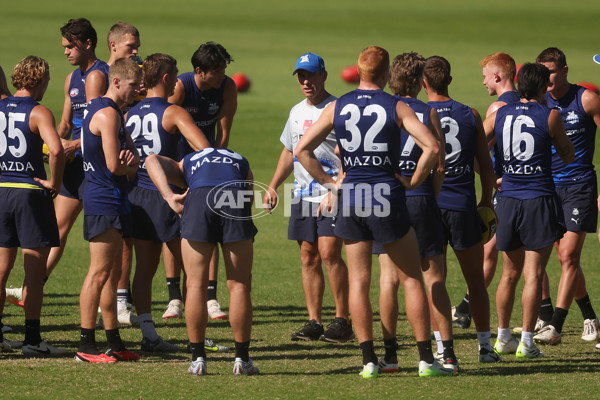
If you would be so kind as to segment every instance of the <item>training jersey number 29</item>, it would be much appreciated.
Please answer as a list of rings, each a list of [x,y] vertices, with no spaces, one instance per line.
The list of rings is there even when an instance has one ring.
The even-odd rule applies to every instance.
[[[128,119],[127,124],[128,129],[133,124],[133,132],[131,133],[131,137],[134,143],[138,144],[138,137],[142,134],[147,143],[140,147],[137,147],[140,154],[140,156],[154,154],[159,154],[162,148],[161,143],[158,126],[158,118],[156,114],[152,113],[148,113],[143,116],[143,120],[139,115],[133,115]]]

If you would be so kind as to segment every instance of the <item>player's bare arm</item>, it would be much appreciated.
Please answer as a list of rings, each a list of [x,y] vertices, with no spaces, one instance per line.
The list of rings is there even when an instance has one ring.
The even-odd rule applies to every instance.
[[[57,129],[59,136],[63,139],[67,139],[70,137],[72,128],[72,104],[70,99],[69,90],[69,86],[71,79],[72,72],[67,77],[65,82],[64,89],[64,102],[62,115]],[[67,157],[70,156],[67,146],[63,140],[63,146],[65,150]]]
[[[445,139],[437,110],[433,107],[430,112],[429,121],[429,126],[430,130],[438,142],[439,149],[445,149]],[[437,197],[442,187],[445,174],[445,153],[440,150],[438,157],[438,166],[433,171],[433,187],[435,196]]]
[[[117,111],[111,108],[105,108],[94,114],[89,124],[90,130],[95,136],[101,136],[103,150],[107,167],[110,172],[115,175],[120,176],[129,174],[133,168],[132,164],[128,165],[132,161],[128,160],[122,163],[124,157],[118,138],[118,134],[120,127],[120,119]],[[139,164],[139,156],[138,161]]]
[[[305,133],[299,142],[295,150],[296,157],[308,172],[319,184],[324,185],[329,189],[333,188],[335,182],[323,169],[321,164],[315,156],[314,151],[326,138],[333,128],[333,120],[336,101],[332,101],[325,109],[319,118]]]
[[[65,165],[65,156],[61,141],[55,128],[55,121],[53,116],[49,109],[42,105],[38,105],[31,111],[29,122],[30,128],[34,133],[38,133],[49,149],[49,164],[51,176],[49,180],[42,180],[38,178],[33,178],[54,194],[58,194],[62,181],[63,173]]]
[[[164,199],[177,214],[181,217],[184,202],[187,192],[183,194],[175,194],[169,184],[169,182],[182,188],[186,187],[183,171],[183,160],[178,163],[167,157],[152,154],[147,157],[145,161],[145,166],[150,177]]]
[[[190,114],[186,110],[181,107],[176,105],[172,105],[165,110],[162,123],[164,129],[170,133],[176,133],[178,130],[183,135],[190,145],[195,151],[201,150],[210,146],[210,145],[205,135],[201,129],[197,127]]]
[[[495,101],[497,102],[493,102],[488,108],[486,112],[486,119],[492,114],[502,107],[508,103],[501,101]]]
[[[591,117],[592,117],[597,127],[600,127],[600,98],[597,94],[590,90],[585,90],[582,96],[582,104],[585,112]]]
[[[552,110],[548,119],[549,133],[552,139],[553,144],[560,158],[566,163],[571,163],[574,159],[574,147],[571,141],[566,134],[565,129],[564,122],[558,111]]]
[[[217,130],[215,142],[217,147],[221,147],[225,148],[228,146],[230,134],[234,118],[237,108],[237,89],[232,79],[227,76],[223,98],[223,103],[219,113],[219,119],[216,125],[216,130]]]
[[[85,84],[86,96],[86,100],[88,103],[93,99],[102,96],[106,93],[107,89],[106,84],[106,76],[102,72],[98,70],[94,70],[88,74]]]
[[[427,177],[432,169],[439,165],[439,156],[440,150],[437,140],[431,132],[418,118],[412,109],[404,103],[399,101],[396,107],[396,115],[398,126],[404,128],[411,136],[417,145],[421,148],[422,152],[414,172],[409,183],[407,179],[400,179],[406,188],[411,190],[419,186]]]
[[[293,152],[284,147],[280,155],[275,171],[263,200],[263,208],[270,212],[276,205],[278,200],[277,193],[277,189],[289,176],[293,171]]]
[[[496,110],[492,114],[488,115],[483,123],[484,132],[487,144],[488,150],[492,149],[496,142],[496,139],[494,129],[497,112]]]
[[[480,205],[483,206],[492,207],[492,200],[493,190],[495,186],[496,179],[489,151],[485,132],[481,118],[478,112],[472,108],[472,111],[475,118],[477,133],[477,145],[475,159],[478,165],[482,191],[481,196]]]

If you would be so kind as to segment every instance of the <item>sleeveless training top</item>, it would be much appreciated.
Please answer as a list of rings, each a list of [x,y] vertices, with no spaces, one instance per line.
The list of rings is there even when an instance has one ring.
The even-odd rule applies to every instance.
[[[165,130],[162,123],[165,110],[172,105],[167,100],[157,97],[143,99],[130,109],[127,115],[126,127],[132,138],[140,156],[140,164],[137,173],[137,186],[147,189],[154,190],[158,190],[149,176],[145,166],[145,160],[148,155],[153,154],[161,155],[176,160],[178,156],[178,147],[180,136],[179,132],[172,134]]]

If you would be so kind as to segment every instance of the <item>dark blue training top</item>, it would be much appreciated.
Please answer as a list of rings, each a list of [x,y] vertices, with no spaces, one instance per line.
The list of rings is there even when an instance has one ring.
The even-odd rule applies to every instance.
[[[231,185],[234,187],[245,187],[240,181],[247,181],[250,167],[247,159],[235,152],[224,148],[213,148],[209,147],[197,152],[191,153],[185,156],[183,162],[183,168],[185,180],[190,190],[202,187],[213,187],[238,181],[240,185]]]

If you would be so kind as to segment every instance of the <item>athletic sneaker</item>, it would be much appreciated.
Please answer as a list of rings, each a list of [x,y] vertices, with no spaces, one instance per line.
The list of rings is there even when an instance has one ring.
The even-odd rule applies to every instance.
[[[118,361],[116,358],[107,355],[103,353],[97,355],[89,354],[81,352],[77,352],[75,356],[75,361],[79,362],[100,363],[114,363]]]
[[[378,364],[378,370],[383,373],[398,372],[399,368],[397,359],[386,361],[385,358],[381,358],[381,359]]]
[[[529,359],[536,358],[540,358],[544,357],[544,355],[534,344],[530,347],[526,346],[524,342],[521,342],[516,353],[516,358],[525,358]]]
[[[538,317],[536,321],[536,324],[534,328],[534,332],[536,333],[544,327],[548,325],[550,323],[548,322],[543,320]],[[521,328],[523,327],[516,327],[512,329],[513,334],[514,333],[521,334],[523,329]]]
[[[444,357],[441,363],[444,368],[451,369],[456,374],[460,372],[461,370],[460,365],[459,367],[458,360],[454,357]]]
[[[141,351],[146,352],[174,352],[180,350],[177,346],[170,343],[159,336],[157,340],[151,341],[145,337],[142,339],[141,346]]]
[[[217,301],[218,300],[209,300],[207,303],[208,312],[208,316],[213,320],[219,320],[224,319],[222,320],[228,319],[228,317],[226,313],[222,311],[220,305]]]
[[[1,329],[1,332],[4,333],[11,332],[13,330],[12,327],[11,327],[7,325],[3,325]]]
[[[452,307],[451,311],[453,323],[458,327],[465,329],[469,328],[471,324],[471,315],[469,314],[464,314],[458,311],[457,307]]]
[[[194,361],[192,361],[188,370],[189,373],[200,376],[202,375],[206,375],[207,373],[207,364],[203,357],[199,357]]]
[[[328,327],[326,331],[320,336],[320,340],[328,342],[343,343],[348,341],[354,339],[354,335],[351,322],[345,319],[340,317],[336,317],[333,321]]]
[[[250,358],[248,362],[244,362],[240,357],[236,357],[234,362],[233,369],[233,375],[257,375],[260,373],[259,368],[254,365]]]
[[[206,351],[217,352],[225,352],[229,351],[229,347],[217,344],[212,340],[208,338],[205,338],[204,342],[204,346]]]
[[[371,362],[369,362],[369,363],[363,366],[363,370],[358,374],[362,376],[362,377],[366,379],[377,378],[379,370],[377,365]]]
[[[118,321],[120,325],[125,325],[129,326],[133,325],[137,325],[139,324],[138,319],[138,317],[129,310],[125,308],[118,312]]]
[[[595,347],[597,350],[600,350],[600,343],[597,343]]]
[[[105,355],[114,358],[118,361],[137,361],[140,359],[140,355],[131,351],[127,349],[126,349],[119,351],[115,351],[109,348],[110,349],[106,350]]]
[[[443,352],[439,352],[435,351],[437,352],[433,353],[434,359],[441,363],[443,360],[443,356],[444,356]]]
[[[182,310],[183,306],[183,302],[182,301],[178,299],[174,299],[169,302],[167,309],[162,316],[163,319],[174,318],[181,318],[183,314]]]
[[[291,335],[291,341],[308,340],[318,340],[324,332],[323,326],[315,320],[311,319],[306,323],[302,329],[296,332]]]
[[[10,345],[10,349],[21,349],[23,345],[23,342],[21,341],[14,341],[4,338],[2,342],[0,342],[0,347],[8,345],[9,347]],[[4,349],[6,349],[5,346]]]
[[[23,308],[24,308],[23,295],[22,296],[23,291],[22,287],[20,288],[6,288],[6,301],[7,301],[11,304],[19,306]]]
[[[503,355],[512,354],[517,351],[519,345],[519,341],[514,337],[512,335],[508,341],[502,341],[501,339],[497,339],[494,346],[494,351],[498,354]]]
[[[496,363],[501,361],[502,357],[497,353],[493,350],[489,350],[485,348],[481,348],[479,351],[479,362],[482,363]]]
[[[583,332],[581,337],[583,341],[587,341],[594,342],[598,340],[598,328],[599,324],[597,318],[593,319],[584,319],[584,327]]]
[[[454,374],[454,370],[450,368],[446,368],[437,361],[435,359],[432,365],[422,360],[419,363],[419,377],[423,377],[446,376]]]
[[[551,325],[547,325],[538,332],[532,339],[537,343],[548,344],[553,345],[561,343],[561,336],[559,332]]]
[[[6,339],[2,339],[4,340],[0,341],[0,351],[11,351],[12,349],[11,345],[10,344]]]
[[[68,353],[68,350],[61,348],[56,347],[46,343],[45,341],[41,341],[38,345],[32,345],[28,344],[22,346],[22,353],[27,356],[32,357],[58,356],[64,355]]]
[[[103,318],[101,313],[97,324],[98,328],[104,330],[105,328],[103,321]],[[122,326],[121,322],[119,321],[117,321],[117,328],[121,328]]]

